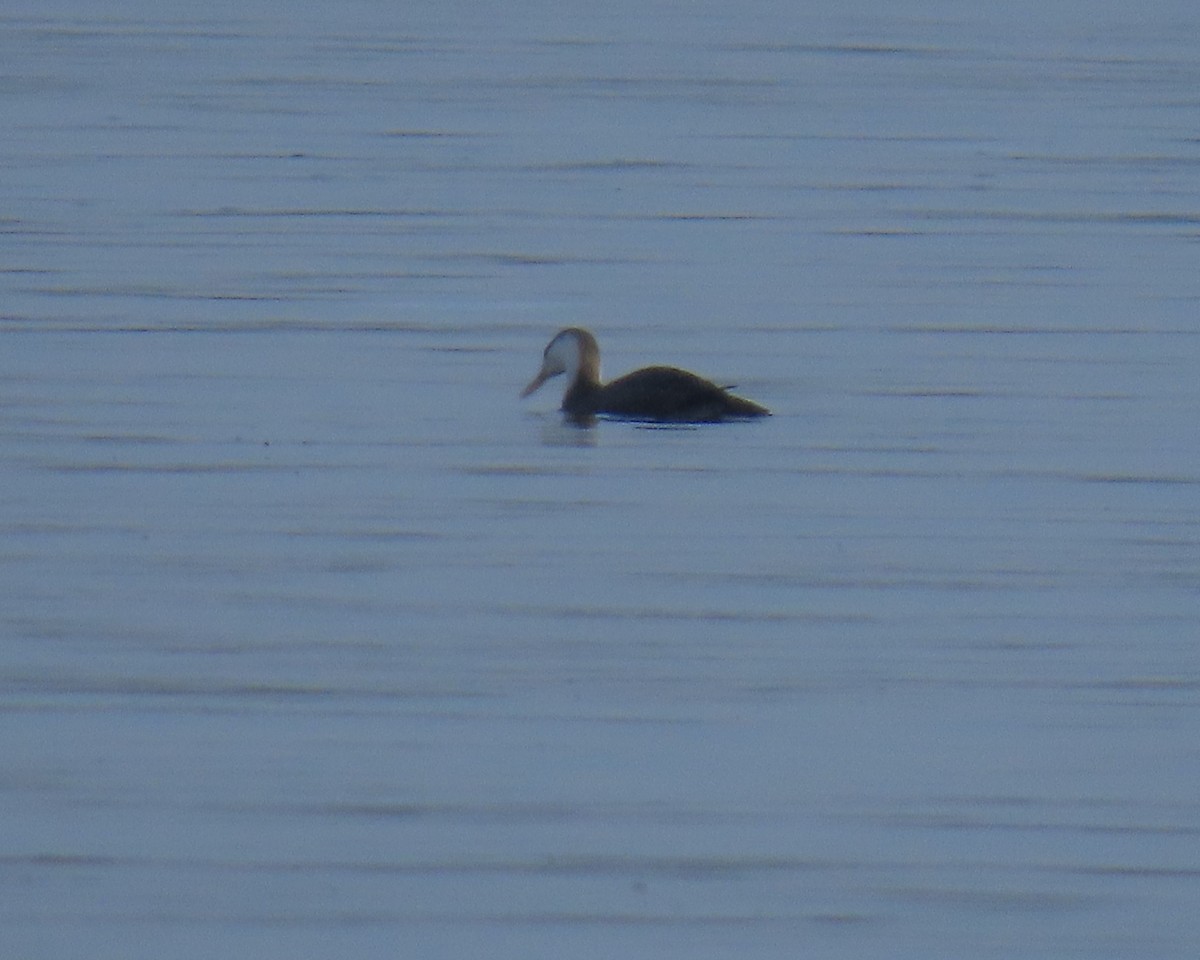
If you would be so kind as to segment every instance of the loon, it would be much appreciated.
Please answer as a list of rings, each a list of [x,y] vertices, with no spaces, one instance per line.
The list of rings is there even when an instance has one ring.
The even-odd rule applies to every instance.
[[[578,421],[588,421],[598,415],[638,421],[677,423],[706,423],[770,416],[769,410],[691,372],[668,366],[653,366],[640,369],[605,384],[601,383],[599,349],[595,336],[585,328],[571,327],[558,332],[545,348],[541,369],[521,393],[522,398],[529,396],[549,379],[560,374],[566,374],[567,383],[561,410],[569,417]]]

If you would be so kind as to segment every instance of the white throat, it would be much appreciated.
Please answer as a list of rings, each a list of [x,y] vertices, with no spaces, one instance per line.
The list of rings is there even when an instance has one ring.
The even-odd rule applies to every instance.
[[[568,383],[573,383],[579,371],[581,363],[581,348],[577,338],[572,334],[564,334],[555,340],[547,350],[544,363],[556,372],[565,374]]]

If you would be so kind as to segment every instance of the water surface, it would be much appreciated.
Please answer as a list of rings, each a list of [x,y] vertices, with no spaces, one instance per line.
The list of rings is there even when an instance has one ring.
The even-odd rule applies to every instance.
[[[285,19],[260,5],[93,7],[64,1],[0,14],[0,96],[6,123],[0,269],[0,943],[11,957],[796,957],[1193,957],[1200,878],[1198,739],[1200,300],[1200,62],[1192,7],[1046,4],[974,11],[912,0],[878,15],[865,5],[740,5],[300,6]],[[765,422],[685,429],[564,425],[553,386],[518,402],[550,335],[568,323],[596,330],[609,376],[655,361],[696,369],[773,408]]]

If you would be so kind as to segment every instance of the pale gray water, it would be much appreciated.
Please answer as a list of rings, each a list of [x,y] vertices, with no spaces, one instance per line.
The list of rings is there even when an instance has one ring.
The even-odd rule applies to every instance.
[[[1192,3],[966,5],[905,0],[876,15],[869,4],[297,4],[282,18],[271,4],[7,4],[0,18],[0,708],[0,952],[5,958],[412,957],[1194,958],[1200,938],[1200,447],[1200,17]],[[580,432],[559,423],[556,389],[517,401],[552,332],[570,322],[596,329],[610,376],[649,362],[675,362],[729,383],[777,411],[763,423],[669,430],[608,423]]]

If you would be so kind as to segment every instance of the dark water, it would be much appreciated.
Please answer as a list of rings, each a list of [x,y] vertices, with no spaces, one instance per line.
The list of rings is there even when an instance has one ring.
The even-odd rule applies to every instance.
[[[1191,958],[1200,939],[1200,657],[1200,387],[1200,55],[1192,6],[1029,5],[964,13],[958,5],[906,2],[881,15],[849,6],[336,6],[103,7],[61,2],[0,13],[0,294],[0,944],[6,957],[1163,957]],[[517,401],[553,331],[570,323],[596,330],[609,374],[664,361],[698,370],[774,408],[769,421],[693,429],[563,425],[554,389]]]

